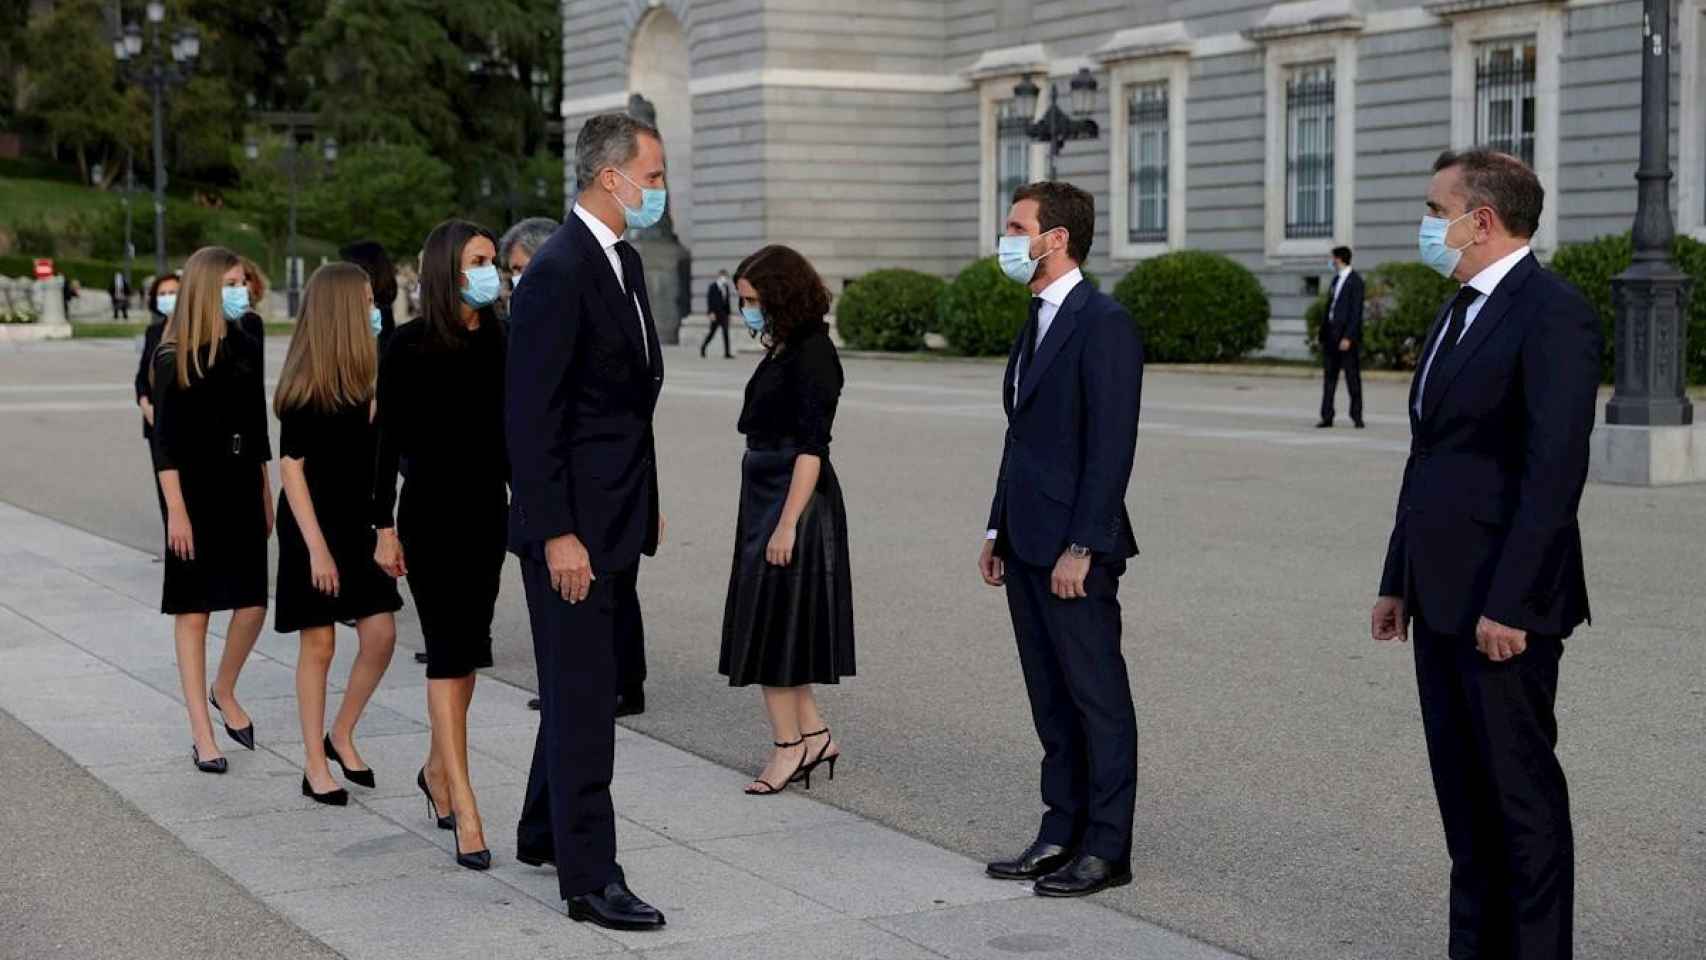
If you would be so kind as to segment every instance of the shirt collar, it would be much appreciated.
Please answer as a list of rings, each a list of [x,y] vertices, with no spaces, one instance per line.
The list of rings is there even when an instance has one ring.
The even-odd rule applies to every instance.
[[[585,223],[602,248],[607,251],[622,238],[611,230],[602,220],[578,203],[573,208],[574,213]]]
[[[1060,307],[1071,292],[1084,278],[1080,268],[1075,268],[1058,278],[1036,295],[1056,308]]]
[[[1348,276],[1352,271],[1352,267],[1348,266],[1345,266],[1337,272],[1337,276],[1342,279]]]
[[[1485,268],[1468,282],[1468,285],[1484,296],[1491,296],[1499,284],[1517,264],[1531,253],[1530,247],[1526,245]]]

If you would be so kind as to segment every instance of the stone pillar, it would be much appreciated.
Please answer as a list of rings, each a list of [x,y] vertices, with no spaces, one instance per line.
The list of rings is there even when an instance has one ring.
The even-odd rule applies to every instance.
[[[69,323],[64,307],[64,285],[69,281],[63,276],[57,275],[44,280],[40,279],[34,281],[34,303],[40,314],[38,322],[47,325],[56,325]]]

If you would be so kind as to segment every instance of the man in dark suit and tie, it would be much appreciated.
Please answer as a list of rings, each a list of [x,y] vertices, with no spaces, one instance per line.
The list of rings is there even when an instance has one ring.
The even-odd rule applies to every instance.
[[[1364,428],[1360,354],[1362,336],[1365,292],[1363,278],[1351,268],[1352,250],[1344,245],[1332,250],[1333,279],[1329,294],[1329,307],[1320,331],[1320,347],[1324,368],[1324,391],[1318,428],[1332,428],[1335,417],[1334,403],[1340,371],[1344,373],[1350,404],[1350,415],[1356,429]]]
[[[1423,261],[1464,284],[1432,326],[1409,396],[1413,440],[1371,624],[1376,641],[1404,641],[1411,626],[1422,716],[1436,793],[1451,861],[1449,957],[1453,960],[1562,960],[1571,956],[1574,853],[1565,775],[1554,752],[1558,730],[1554,707],[1564,638],[1590,617],[1577,512],[1586,477],[1601,365],[1601,337],[1596,313],[1576,290],[1539,265],[1529,248],[1545,198],[1537,176],[1514,156],[1480,149],[1440,155],[1428,194],[1419,243]]]
[[[709,330],[701,346],[701,358],[705,357],[707,349],[720,328],[723,335],[724,355],[727,360],[732,358],[729,339],[729,325],[733,296],[727,270],[720,270],[716,280],[709,285],[706,293],[709,322]]]
[[[621,237],[627,228],[654,224],[664,210],[664,148],[657,130],[630,116],[611,114],[589,119],[578,135],[575,156],[580,193],[573,212],[535,255],[512,296],[506,392],[506,435],[512,468],[511,548],[520,558],[533,635],[543,710],[518,836],[518,859],[527,864],[555,863],[570,917],[619,930],[662,927],[664,916],[631,892],[616,858],[615,818],[610,795],[620,659],[639,608],[635,585],[640,556],[654,554],[663,537],[652,421],[663,378],[663,361],[638,252]]]
[[[1095,224],[1093,199],[1070,183],[1042,182],[1017,189],[1000,246],[1001,269],[1033,291],[1028,319],[1012,351],[1003,382],[1008,428],[980,565],[983,581],[1006,591],[1033,718],[1043,749],[1041,793],[1046,810],[1034,842],[1016,858],[988,864],[990,876],[1033,881],[1036,894],[1059,897],[1082,896],[1131,882],[1130,856],[1137,768],[1135,715],[1121,643],[1120,576],[1137,550],[1124,499],[1134,460],[1144,354],[1136,326],[1123,307],[1084,279],[1080,267],[1089,252]]]

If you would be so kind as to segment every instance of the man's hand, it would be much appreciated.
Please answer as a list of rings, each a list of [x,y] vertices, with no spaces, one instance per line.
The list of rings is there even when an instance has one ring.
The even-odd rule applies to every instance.
[[[1403,598],[1392,596],[1381,596],[1373,607],[1371,622],[1371,635],[1374,640],[1380,642],[1406,642],[1408,638],[1408,617]]]
[[[986,538],[982,542],[979,559],[979,570],[983,580],[988,585],[994,587],[1000,587],[1004,585],[1005,573],[1004,560],[995,554],[995,540]]]
[[[1506,626],[1484,616],[1479,619],[1476,629],[1476,641],[1477,649],[1494,662],[1501,662],[1512,659],[1526,651],[1527,631]]]
[[[552,586],[569,604],[576,604],[586,599],[595,576],[592,571],[588,551],[576,535],[569,534],[548,540],[545,547],[546,561]]]
[[[1051,580],[1051,589],[1054,595],[1061,599],[1079,599],[1087,597],[1085,582],[1091,566],[1091,557],[1075,558],[1069,549],[1062,553],[1053,570]]]
[[[1339,346],[1339,350],[1342,352],[1347,352],[1351,350],[1352,346],[1352,341],[1348,338],[1341,338]]]

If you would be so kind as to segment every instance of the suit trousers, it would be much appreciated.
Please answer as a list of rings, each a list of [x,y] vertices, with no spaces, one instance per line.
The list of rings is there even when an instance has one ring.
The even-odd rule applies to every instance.
[[[1417,618],[1413,638],[1421,709],[1433,778],[1451,862],[1449,958],[1453,960],[1567,960],[1572,953],[1574,852],[1566,779],[1555,753],[1557,726],[1554,709],[1563,644],[1558,638],[1530,637],[1525,653],[1499,664],[1477,651],[1473,637],[1438,633]]]
[[[722,334],[725,357],[731,357],[729,326],[730,318],[728,314],[718,315],[712,314],[707,334],[701,345],[701,355],[703,356],[720,328]]]
[[[614,591],[617,669],[616,674],[616,691],[618,695],[629,696],[642,694],[647,672],[644,644],[645,636],[643,618],[637,592],[637,567],[612,584]]]
[[[620,598],[624,590],[632,594],[636,570],[599,574],[585,601],[570,605],[551,587],[549,570],[543,561],[524,557],[521,563],[532,628],[542,706],[539,729],[517,836],[520,848],[553,852],[563,899],[599,890],[622,875],[616,861],[615,817],[609,789],[613,771]]]
[[[1037,839],[1121,863],[1130,859],[1137,773],[1137,731],[1126,666],[1121,650],[1121,611],[1116,591],[1125,563],[1093,564],[1086,582],[1087,599],[1061,600],[1050,592],[1051,568],[1034,567],[1008,560],[1006,564],[1006,590],[1033,719],[1043,750],[1041,789],[1045,812]]]
[[[1320,416],[1322,421],[1331,423],[1335,418],[1335,400],[1340,372],[1343,371],[1350,402],[1350,415],[1353,422],[1361,422],[1363,418],[1363,400],[1360,370],[1360,343],[1354,343],[1349,351],[1340,351],[1336,339],[1322,344],[1324,375],[1324,387]]]

